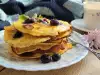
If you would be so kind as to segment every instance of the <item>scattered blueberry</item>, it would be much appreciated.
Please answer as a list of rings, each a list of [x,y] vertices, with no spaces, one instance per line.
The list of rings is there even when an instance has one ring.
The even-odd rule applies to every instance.
[[[14,34],[13,38],[21,38],[23,35],[23,33],[19,31],[18,31]]]
[[[34,19],[30,18],[29,18],[25,20],[24,23],[25,24],[27,24],[34,23]]]
[[[59,22],[57,20],[51,19],[50,24],[51,25],[55,26],[59,25]]]
[[[42,63],[47,63],[51,62],[51,56],[47,55],[48,54],[43,54],[45,55],[42,55],[40,59]]]
[[[61,55],[55,53],[55,54],[52,55],[52,61],[56,62],[56,61],[60,60],[61,56]]]

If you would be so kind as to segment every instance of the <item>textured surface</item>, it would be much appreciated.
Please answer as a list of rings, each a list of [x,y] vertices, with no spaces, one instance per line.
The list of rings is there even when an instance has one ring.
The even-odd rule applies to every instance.
[[[0,66],[0,72],[1,72],[3,68],[4,70],[4,67]]]

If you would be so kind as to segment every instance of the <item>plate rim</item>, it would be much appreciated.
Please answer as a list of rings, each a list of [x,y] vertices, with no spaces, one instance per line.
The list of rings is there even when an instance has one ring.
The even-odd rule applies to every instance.
[[[84,53],[84,55],[77,59],[76,57],[75,59],[70,62],[72,63],[70,63],[66,65],[65,64],[59,67],[54,67],[52,68],[53,67],[49,68],[36,69],[28,69],[16,67],[10,66],[7,65],[11,65],[7,63],[5,64],[0,62],[0,65],[6,68],[11,69],[19,70],[28,71],[44,71],[55,70],[63,68],[68,67],[75,64],[79,62],[83,59],[88,55],[88,49],[86,53]],[[1,58],[1,57],[0,56],[0,58]],[[75,60],[76,59],[78,60]],[[74,62],[72,62],[72,61],[73,61]],[[48,64],[49,64],[49,63],[48,62]]]

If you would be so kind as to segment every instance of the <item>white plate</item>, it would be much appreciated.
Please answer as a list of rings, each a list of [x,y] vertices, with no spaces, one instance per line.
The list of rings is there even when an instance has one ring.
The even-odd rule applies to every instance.
[[[4,31],[1,31],[0,34],[0,65],[5,67],[8,68],[12,68],[18,70],[34,71],[44,70],[48,70],[59,69],[65,67],[67,67],[78,62],[84,58],[88,53],[88,50],[82,46],[78,45],[72,49],[62,55],[61,60],[60,60],[57,62],[52,62],[47,64],[43,64],[39,62],[41,61],[36,61],[32,59],[30,60],[25,60],[12,58],[7,51],[8,51],[6,47],[6,44],[4,44],[3,37]],[[75,38],[74,39],[79,41],[85,44],[85,45],[88,44],[87,42],[82,39],[82,35],[78,34],[80,33],[73,32],[72,36],[71,37],[71,38]]]
[[[83,19],[75,19],[77,20],[73,20],[71,23],[72,26],[77,29],[85,32],[89,32],[91,30],[88,29],[86,24],[85,24]]]

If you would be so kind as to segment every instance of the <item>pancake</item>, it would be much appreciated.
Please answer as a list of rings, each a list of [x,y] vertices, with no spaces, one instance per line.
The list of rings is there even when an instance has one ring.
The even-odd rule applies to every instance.
[[[67,51],[72,48],[72,44],[68,42],[67,37],[71,34],[72,30],[72,26],[67,22],[59,20],[55,20],[55,19],[50,20],[45,18],[29,18],[25,20],[20,20],[20,19],[12,24],[13,25],[4,27],[5,31],[4,32],[4,39],[7,44],[8,42],[9,48],[9,52],[12,56],[12,57],[14,56],[20,58],[39,58],[44,54],[46,54],[51,55],[56,53],[57,54],[62,54],[66,52]]]
[[[15,47],[27,47],[33,45],[40,44],[38,43],[44,42],[50,39],[50,37],[35,37],[28,34],[22,34],[24,35],[20,38],[18,38],[14,39],[13,37],[16,32],[17,31],[13,32],[15,31],[11,31],[5,30],[4,34],[4,38],[7,43],[14,46]]]
[[[5,27],[4,37],[5,41],[11,45],[13,45],[15,47],[20,47],[20,48],[24,47],[28,47],[32,45],[36,45],[43,42],[50,40],[52,42],[54,42],[55,39],[55,42],[59,41],[61,40],[56,40],[56,39],[60,39],[69,35],[70,35],[71,31],[72,30],[69,30],[58,35],[59,36],[53,37],[53,40],[52,37],[46,36],[48,37],[40,36],[41,37],[34,36],[24,33],[23,32],[23,36],[21,38],[15,39],[13,37],[16,32],[16,28],[15,30],[13,26],[7,26],[9,27]]]
[[[64,44],[64,48],[62,50],[59,46],[59,49],[57,45],[54,47],[56,48],[52,47],[52,48],[45,51],[46,50],[42,50],[38,49],[34,51],[30,52],[26,52],[22,54],[18,54],[14,51],[16,50],[12,50],[14,49],[10,47],[10,53],[14,56],[21,58],[39,58],[44,54],[52,55],[53,53],[62,54],[71,49],[72,47],[73,46],[69,43],[65,43],[67,44]]]
[[[11,46],[15,51],[17,54],[22,54],[22,53],[36,51],[38,49],[43,50],[47,50],[56,45],[61,44],[61,42],[65,41],[65,39],[60,39],[60,40],[56,42],[52,41],[54,42],[48,42],[42,43],[35,45],[31,45],[28,47],[20,47],[22,48],[18,47],[14,47],[14,45],[11,45]],[[66,41],[67,43],[67,40]]]
[[[53,40],[58,40],[62,38],[66,38],[69,37],[72,32],[71,28],[70,30],[63,32],[58,35],[51,38]]]
[[[62,21],[59,21],[63,24],[61,25],[54,26],[52,25],[47,25],[43,23],[40,23],[38,22],[30,24],[33,26],[33,29],[28,29],[23,27],[23,23],[20,21],[18,21],[13,24],[15,28],[23,33],[25,33],[29,34],[33,36],[55,36],[62,32],[64,32],[70,29],[71,25],[66,22]]]

